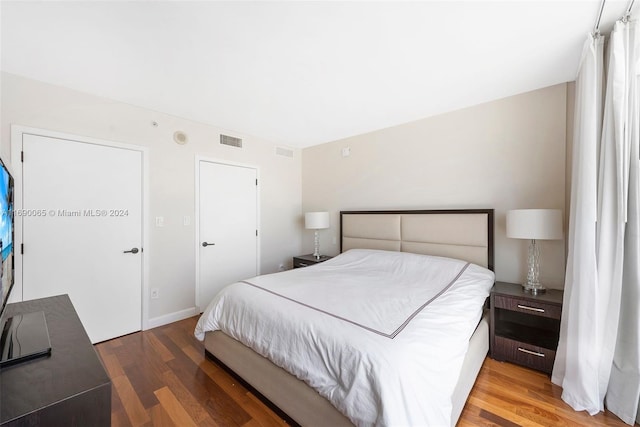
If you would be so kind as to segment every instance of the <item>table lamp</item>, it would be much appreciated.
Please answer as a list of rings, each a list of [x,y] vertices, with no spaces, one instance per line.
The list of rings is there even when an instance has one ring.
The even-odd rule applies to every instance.
[[[563,238],[562,213],[560,210],[552,209],[523,209],[519,210],[511,210],[507,212],[506,223],[506,232],[508,238],[529,239],[531,240],[528,251],[528,258],[527,279],[525,284],[523,284],[524,291],[535,295],[545,293],[546,290],[539,280],[540,262],[540,250],[536,240],[558,240]]]
[[[329,212],[306,212],[305,215],[305,229],[314,229],[314,252],[313,254],[316,259],[320,259],[321,256],[319,250],[319,239],[318,230],[323,229],[329,228],[330,224]]]

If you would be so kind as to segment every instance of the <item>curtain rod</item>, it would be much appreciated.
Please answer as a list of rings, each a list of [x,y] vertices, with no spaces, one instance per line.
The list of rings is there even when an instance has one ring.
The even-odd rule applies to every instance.
[[[631,15],[631,12],[633,8],[635,0],[630,0],[629,6],[628,7],[623,18],[623,21],[627,22]]]
[[[599,26],[606,0],[602,0],[597,18],[594,27],[593,33],[594,37],[598,37],[600,35]],[[621,20],[624,22],[628,21],[631,15],[635,1],[636,0],[630,0],[629,4]]]
[[[593,33],[594,37],[596,37],[600,34],[599,30],[599,26],[604,7],[606,0],[602,0],[601,4],[594,28]],[[633,5],[633,0],[631,0]]]

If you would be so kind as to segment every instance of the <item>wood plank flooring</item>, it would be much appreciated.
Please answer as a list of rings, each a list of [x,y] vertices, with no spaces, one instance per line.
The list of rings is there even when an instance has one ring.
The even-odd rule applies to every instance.
[[[221,426],[271,427],[287,425],[283,420],[219,366],[204,357],[203,345],[193,337],[193,329],[198,318],[195,317],[154,329],[125,336],[95,345],[112,380],[112,426]],[[594,417],[574,411],[560,399],[561,389],[551,383],[547,375],[507,363],[499,363],[487,357],[457,426],[627,426],[611,413],[601,413]]]

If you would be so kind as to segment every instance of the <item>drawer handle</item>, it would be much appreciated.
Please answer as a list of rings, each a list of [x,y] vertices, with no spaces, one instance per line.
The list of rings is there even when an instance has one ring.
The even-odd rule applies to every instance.
[[[309,265],[305,263],[298,263],[298,266],[302,267],[306,267]]]
[[[518,346],[518,351],[528,354],[533,355],[540,357],[545,357],[545,354],[538,352],[532,351],[519,347]]]
[[[518,304],[517,306],[518,308],[527,310],[543,313],[546,311],[544,309],[531,307],[523,305]]]

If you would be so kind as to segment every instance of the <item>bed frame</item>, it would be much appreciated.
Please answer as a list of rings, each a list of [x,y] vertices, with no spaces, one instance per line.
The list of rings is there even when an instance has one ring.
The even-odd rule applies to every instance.
[[[355,248],[380,249],[452,257],[475,263],[494,270],[494,247],[493,243],[494,209],[463,209],[456,210],[344,211],[340,212],[341,252]],[[305,383],[234,339],[219,331],[205,333],[205,353],[243,383],[281,416],[293,425],[312,426],[352,426],[353,424],[328,401]],[[470,340],[470,344],[453,396],[452,425],[456,424],[472,387],[488,351],[489,341],[487,315],[480,322]]]

